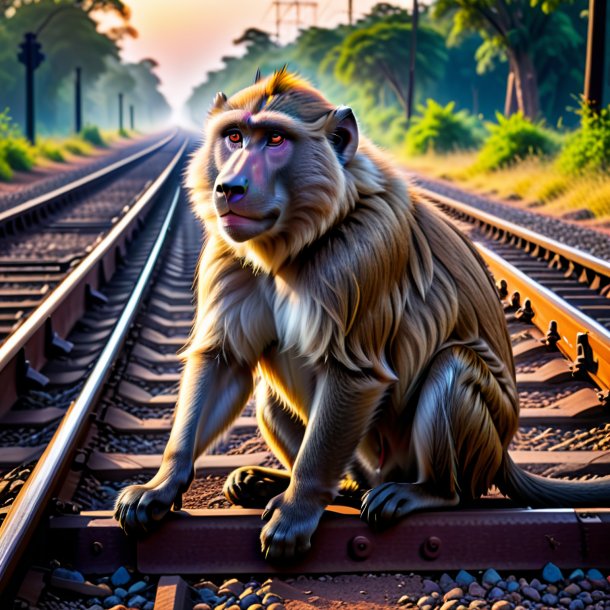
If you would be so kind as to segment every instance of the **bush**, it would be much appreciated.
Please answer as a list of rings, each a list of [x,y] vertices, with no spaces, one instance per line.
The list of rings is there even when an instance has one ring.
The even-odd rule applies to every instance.
[[[413,117],[407,134],[406,143],[407,154],[413,155],[424,154],[428,152],[445,153],[476,148],[481,142],[481,138],[477,131],[475,120],[465,110],[454,112],[455,102],[450,102],[444,107],[429,98],[425,106],[421,105],[416,106],[420,115]]]
[[[507,118],[497,112],[496,116],[498,123],[486,125],[490,134],[478,156],[475,165],[476,171],[484,171],[493,170],[511,165],[531,156],[543,157],[554,154],[559,149],[559,141],[558,136],[549,131],[540,123],[533,123],[520,112],[514,114]]]
[[[8,165],[11,170],[26,171],[31,170],[35,162],[35,152],[28,142],[20,133],[16,125],[13,124],[8,113],[8,108],[2,113],[0,113],[0,157],[3,161],[3,165]],[[5,168],[3,174],[8,175]],[[4,179],[10,179],[12,172],[10,177]]]
[[[81,138],[85,141],[95,146],[101,147],[105,147],[106,143],[100,132],[99,127],[92,125],[86,125],[82,130],[81,134]]]
[[[3,151],[0,148],[0,181],[10,181],[14,173],[7,162],[4,157]]]
[[[39,142],[36,148],[37,153],[42,157],[55,162],[65,162],[65,157],[62,151],[60,146],[48,141]]]
[[[77,137],[73,137],[65,141],[63,144],[64,149],[71,153],[75,155],[81,156],[85,156],[91,154],[92,150],[91,145],[83,140]]]
[[[19,137],[17,138],[10,138],[1,142],[0,143],[4,150],[4,158],[11,168],[18,171],[30,171],[35,163],[35,155],[34,150],[24,138]]]
[[[557,161],[557,166],[559,170],[572,175],[579,174],[589,171],[607,171],[610,167],[610,105],[599,112],[595,112],[587,101],[583,100],[579,112],[581,116],[581,125],[579,129],[569,136],[563,149]]]

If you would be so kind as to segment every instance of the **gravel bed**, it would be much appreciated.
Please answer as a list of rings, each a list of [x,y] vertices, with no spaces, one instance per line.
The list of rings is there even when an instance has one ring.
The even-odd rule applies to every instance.
[[[610,423],[588,428],[563,428],[555,426],[533,426],[526,428],[521,427],[508,448],[512,450],[547,451],[605,451],[610,450]]]
[[[166,446],[169,439],[169,431],[158,434],[125,434],[117,433],[112,429],[108,428],[99,434],[97,449],[104,452],[111,453],[118,453],[147,455],[162,454]]]
[[[178,382],[170,384],[163,382],[152,382],[144,380],[139,377],[126,374],[121,378],[143,389],[153,396],[165,395],[178,393],[179,384]]]
[[[43,428],[29,427],[21,428],[23,427],[0,428],[0,447],[6,448],[9,447],[34,447],[48,444],[50,441],[59,423],[59,421]]]
[[[556,387],[549,385],[540,390],[523,390],[519,391],[520,408],[539,408],[552,407],[560,400],[567,397],[584,388],[591,388],[591,385],[581,381],[576,380],[558,384]]]
[[[544,365],[553,360],[559,359],[560,360],[566,360],[556,352],[548,352],[538,352],[537,354],[529,355],[524,355],[515,360],[515,366],[516,374],[524,374],[535,373]]]
[[[610,236],[594,230],[579,226],[574,222],[568,222],[563,220],[520,208],[485,197],[467,192],[444,181],[436,180],[410,173],[409,177],[415,183],[445,196],[453,198],[463,203],[467,204],[558,241],[606,260],[610,259]]]
[[[62,230],[62,224],[67,225],[72,222],[80,222],[93,223],[103,221],[109,225],[112,218],[122,215],[126,205],[131,204],[151,181],[150,176],[161,172],[176,152],[176,145],[170,145],[170,149],[159,152],[126,172],[110,184],[75,200],[65,209],[59,211],[47,224],[49,226],[33,229],[32,232],[4,239],[0,245],[0,257],[15,260],[46,260],[50,258],[60,260],[70,256],[81,256],[92,248],[99,237],[100,229],[93,226],[88,233],[82,226],[78,231]]]
[[[35,180],[29,184],[22,185],[17,189],[10,188],[9,192],[4,192],[0,184],[0,210],[2,211],[56,189],[133,154],[150,146],[161,138],[159,134],[143,138],[132,144],[90,160],[76,168],[70,169],[64,169],[62,164],[57,165],[57,171]]]
[[[119,491],[126,486],[134,484],[144,484],[151,478],[152,474],[139,474],[127,479],[123,479],[119,481],[113,480],[101,480],[91,474],[88,474],[82,478],[74,496],[74,501],[81,506],[83,510],[112,510]]]
[[[282,579],[276,577],[264,581],[247,577],[211,579],[205,575],[186,578],[189,593],[188,608],[195,610],[229,609],[252,610],[310,610],[316,608],[327,610],[381,610],[389,608],[411,610],[476,610],[534,610],[553,609],[580,610],[609,610],[610,596],[607,574],[595,568],[568,570],[564,573],[556,564],[548,563],[536,572],[510,573],[489,568],[484,571],[460,570],[450,574],[378,573],[326,575],[303,575]],[[139,574],[124,566],[117,566],[114,573],[86,580],[86,576],[69,566],[62,566],[53,561],[52,576],[56,586],[46,588],[36,609],[43,610],[100,610],[107,608],[122,610],[126,607],[144,610],[153,610],[158,577]],[[86,583],[92,591],[89,596],[71,594],[67,589],[71,582]],[[20,607],[34,609],[26,604]]]
[[[194,480],[188,490],[183,496],[183,509],[227,509],[233,506],[225,497],[222,492],[223,487],[227,476],[210,475]]]
[[[174,411],[174,406],[168,408],[154,405],[146,405],[132,404],[118,396],[110,398],[106,398],[103,402],[107,405],[119,408],[130,414],[143,419],[172,419]]]

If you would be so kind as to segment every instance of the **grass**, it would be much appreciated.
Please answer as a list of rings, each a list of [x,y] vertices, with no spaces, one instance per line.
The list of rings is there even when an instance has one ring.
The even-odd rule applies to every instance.
[[[446,179],[475,192],[501,199],[515,201],[521,207],[534,207],[546,213],[554,215],[561,215],[578,210],[589,210],[597,219],[610,218],[610,174],[599,171],[590,171],[573,177],[561,170],[552,159],[547,160],[531,157],[508,167],[495,170],[484,171],[477,168],[477,153],[459,153],[444,155],[429,153],[420,157],[407,157],[401,154],[400,159],[411,169],[434,178]]]
[[[116,141],[122,137],[132,137],[128,132],[120,133],[116,132],[102,133],[96,126],[87,125],[80,134],[64,139],[41,139],[36,146],[31,146],[11,119],[7,110],[0,112],[0,181],[10,181],[13,177],[15,171],[30,171],[36,165],[46,161],[61,162],[67,161],[71,155],[80,156],[88,156],[94,153],[97,148],[106,148],[109,142]]]

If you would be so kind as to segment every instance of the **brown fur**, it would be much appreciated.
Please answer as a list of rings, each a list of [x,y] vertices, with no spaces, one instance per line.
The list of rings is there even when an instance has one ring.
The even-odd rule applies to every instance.
[[[518,424],[518,402],[510,342],[494,284],[471,244],[427,202],[409,196],[405,184],[381,153],[362,138],[356,155],[343,164],[331,145],[339,114],[313,87],[283,70],[228,99],[218,95],[210,115],[206,142],[191,162],[188,181],[195,210],[205,224],[207,238],[199,266],[197,319],[185,357],[187,361],[172,433],[161,470],[148,485],[128,488],[117,502],[117,516],[128,530],[149,527],[151,507],[157,503],[163,515],[189,483],[193,460],[215,440],[239,413],[251,390],[257,368],[264,380],[258,392],[258,417],[264,437],[290,474],[261,469],[241,469],[232,474],[226,485],[227,496],[237,503],[268,503],[261,544],[270,557],[290,556],[306,550],[325,505],[335,497],[342,477],[363,488],[374,488],[362,499],[363,518],[380,526],[418,509],[451,505],[483,494],[494,481],[510,487],[514,469],[505,452]],[[247,163],[247,150],[229,155],[222,146],[222,131],[250,116],[276,125],[292,138],[292,157],[272,179],[277,192],[287,193],[274,226],[243,243],[232,240],[223,231],[212,202],[218,177],[231,164]],[[259,477],[271,491],[257,498],[248,482]]]

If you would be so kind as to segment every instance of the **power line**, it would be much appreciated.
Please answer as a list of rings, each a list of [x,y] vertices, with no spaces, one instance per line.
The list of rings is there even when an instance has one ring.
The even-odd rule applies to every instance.
[[[313,16],[313,24],[315,25],[317,21],[317,12],[318,2],[310,0],[273,0],[271,6],[275,8],[276,16],[276,38],[278,43],[283,25],[296,25],[297,31],[303,25],[305,25],[305,21],[302,17],[301,8],[304,7],[312,10]],[[294,14],[294,19],[289,19],[288,16]]]

